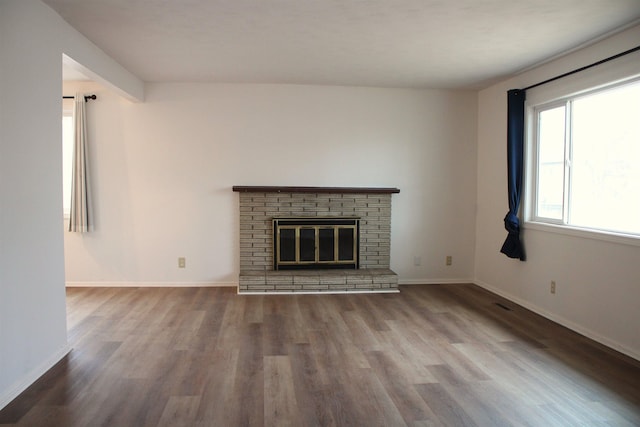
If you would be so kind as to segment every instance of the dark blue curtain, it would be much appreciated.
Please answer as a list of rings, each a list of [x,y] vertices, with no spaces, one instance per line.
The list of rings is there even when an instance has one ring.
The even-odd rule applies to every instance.
[[[524,262],[525,258],[524,248],[520,239],[520,223],[518,215],[522,192],[523,178],[524,126],[524,122],[526,91],[519,89],[508,90],[507,158],[508,174],[508,191],[509,211],[505,217],[504,222],[508,235],[500,251],[511,258],[517,258]]]

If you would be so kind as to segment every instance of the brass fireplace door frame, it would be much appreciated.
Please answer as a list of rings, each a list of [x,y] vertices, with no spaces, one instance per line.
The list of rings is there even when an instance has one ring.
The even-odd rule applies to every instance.
[[[327,218],[310,217],[308,218],[273,218],[275,250],[274,257],[274,270],[284,269],[307,268],[317,266],[317,268],[358,268],[359,242],[359,217],[337,218],[333,217]],[[281,230],[293,230],[295,234],[294,240],[295,244],[295,260],[281,260]],[[320,230],[333,230],[333,260],[321,260]],[[314,259],[301,259],[301,230],[313,230],[314,242]],[[340,230],[351,230],[352,246],[352,257],[348,259],[340,259]]]

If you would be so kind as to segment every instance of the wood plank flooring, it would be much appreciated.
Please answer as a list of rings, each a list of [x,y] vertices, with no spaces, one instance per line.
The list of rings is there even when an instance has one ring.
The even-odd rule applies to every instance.
[[[640,363],[568,330],[474,285],[402,286],[400,294],[237,296],[234,288],[76,288],[67,289],[69,340],[74,350],[0,413],[0,425],[55,426],[636,426],[640,425]]]

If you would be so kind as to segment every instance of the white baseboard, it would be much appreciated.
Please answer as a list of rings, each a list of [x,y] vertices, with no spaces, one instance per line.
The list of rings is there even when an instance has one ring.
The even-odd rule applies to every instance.
[[[0,395],[0,410],[6,406],[50,369],[72,350],[68,343],[67,343],[50,357],[42,363],[30,371],[22,378],[11,386]]]
[[[500,296],[518,304],[542,316],[591,339],[599,343],[611,348],[632,358],[640,361],[640,353],[621,344],[567,319],[520,298],[503,291],[484,282],[476,279],[473,283]]]
[[[120,282],[106,281],[67,281],[65,287],[238,287],[238,282],[130,282],[124,281]],[[445,278],[441,279],[400,279],[398,285],[420,285],[443,284],[457,284],[474,283],[474,280],[469,278]],[[344,293],[354,293],[352,291]],[[261,291],[257,294],[263,294]]]
[[[235,282],[123,282],[101,281],[99,282],[66,282],[66,287],[237,287],[239,283]]]
[[[446,279],[399,279],[398,285],[422,285],[445,284],[465,284],[474,283],[473,279],[467,278],[456,278],[452,279],[448,278]]]

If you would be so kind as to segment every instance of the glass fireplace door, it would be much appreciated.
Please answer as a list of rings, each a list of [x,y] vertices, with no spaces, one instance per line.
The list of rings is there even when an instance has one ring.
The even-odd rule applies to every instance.
[[[357,268],[358,261],[359,218],[326,218],[282,219],[274,219],[274,269],[331,268]]]

